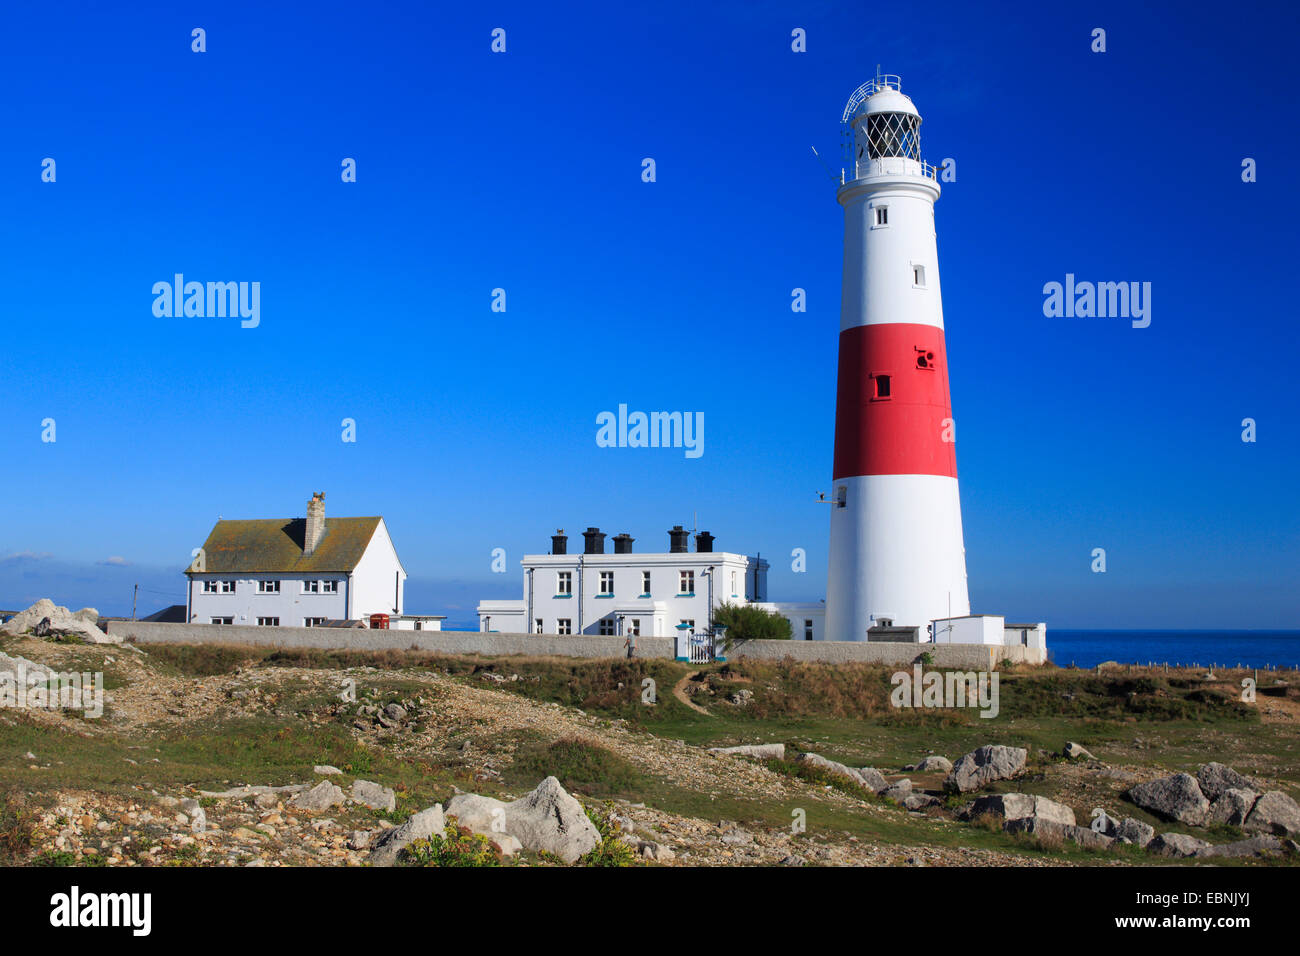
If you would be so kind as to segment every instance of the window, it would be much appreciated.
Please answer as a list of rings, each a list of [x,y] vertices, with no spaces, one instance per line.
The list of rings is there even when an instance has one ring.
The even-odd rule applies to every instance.
[[[875,209],[875,226],[884,226],[888,225],[888,206],[877,206]]]
[[[414,630],[418,631],[422,631],[424,629],[423,622],[417,620],[414,623]]]
[[[615,635],[615,622],[612,618],[601,618],[598,624],[598,633],[603,636],[610,636]]]
[[[730,581],[732,598],[737,595],[737,572],[733,570],[730,573]]]
[[[640,625],[640,620],[636,618],[633,618],[628,621],[628,633],[633,636],[639,636],[641,632]]]
[[[810,619],[804,619],[804,638],[807,642],[813,640],[813,621]]]
[[[280,623],[280,619],[277,617],[257,617],[257,626],[271,626],[278,627]]]
[[[687,625],[693,632],[695,627],[695,623],[694,619],[681,619],[679,623]]]
[[[233,616],[215,616],[210,618],[210,623],[216,625],[233,625]]]
[[[327,580],[321,582],[321,593],[334,594],[338,593],[338,586],[339,582],[336,580]]]
[[[263,594],[279,594],[281,581],[275,580],[271,581],[267,580],[262,580],[258,582],[258,593]]]
[[[218,592],[218,582],[214,580],[204,580],[202,583],[202,592],[206,594]]]
[[[913,277],[913,283],[914,287],[921,288],[925,288],[925,271],[923,265],[912,265]]]
[[[220,581],[220,592],[229,594],[231,593],[235,593],[236,589],[236,582],[232,580]]]
[[[304,580],[302,583],[302,593],[320,593],[320,582],[316,580]]]
[[[305,627],[318,627],[323,625],[326,620],[326,617],[305,617],[303,625]]]
[[[644,596],[649,596],[651,592],[651,573],[648,571],[642,571],[642,592]]]
[[[557,572],[557,595],[561,595],[568,596],[572,595],[572,572],[567,571]]]
[[[535,628],[534,633],[539,634],[543,634],[543,619],[538,617],[535,621]]]
[[[874,391],[872,397],[873,400],[886,400],[892,398],[891,387],[891,376],[888,374],[873,374]]]
[[[557,634],[562,635],[567,635],[571,634],[571,619],[561,618],[557,620]]]
[[[600,584],[600,595],[614,595],[614,573],[611,571],[602,571],[599,576]]]
[[[847,486],[840,486],[836,488],[835,499],[835,508],[846,508],[847,504]]]
[[[695,575],[694,571],[679,571],[679,594],[694,594],[694,581]]]

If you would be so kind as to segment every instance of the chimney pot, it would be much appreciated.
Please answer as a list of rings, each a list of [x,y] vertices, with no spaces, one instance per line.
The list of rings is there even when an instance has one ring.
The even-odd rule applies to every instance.
[[[713,551],[714,536],[707,532],[700,532],[695,535],[697,553],[709,553]]]
[[[682,525],[676,525],[668,532],[670,536],[670,553],[687,553],[689,549],[688,544],[689,532],[683,529]]]
[[[633,552],[632,545],[635,539],[626,533],[622,533],[613,537],[615,554],[630,554]]]
[[[557,529],[557,533],[552,536],[552,555],[562,555],[567,554],[567,536],[562,529]]]

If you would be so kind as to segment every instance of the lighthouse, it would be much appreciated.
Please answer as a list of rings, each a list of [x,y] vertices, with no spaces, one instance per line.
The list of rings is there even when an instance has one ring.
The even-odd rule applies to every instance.
[[[970,614],[933,208],[941,192],[934,168],[923,161],[920,148],[921,117],[896,76],[878,75],[854,92],[844,112],[845,164],[837,197],[844,210],[845,226],[825,638],[863,642],[872,626],[918,627],[924,637],[931,622]]]

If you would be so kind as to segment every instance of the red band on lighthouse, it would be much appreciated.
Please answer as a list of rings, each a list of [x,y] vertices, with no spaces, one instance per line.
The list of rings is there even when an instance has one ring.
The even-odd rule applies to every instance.
[[[931,325],[901,323],[862,325],[844,330],[840,335],[833,479],[873,475],[932,475],[956,478],[956,466],[943,330]]]

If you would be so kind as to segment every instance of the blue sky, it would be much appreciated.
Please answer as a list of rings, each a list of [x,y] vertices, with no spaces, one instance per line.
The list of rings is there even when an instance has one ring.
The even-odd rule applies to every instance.
[[[936,213],[972,607],[1063,627],[1292,627],[1300,610],[1295,304],[1296,130],[1292,44],[1300,17],[1290,5],[895,5],[778,3],[442,6],[383,2],[273,9],[261,4],[47,4],[12,8],[0,36],[3,99],[0,402],[0,607],[23,607],[40,596],[122,614],[140,582],[142,614],[184,598],[180,570],[218,517],[292,517],[323,489],[329,514],[384,514],[410,577],[407,609],[470,620],[476,599],[519,595],[518,557],[547,549],[554,528],[632,533],[640,550],[662,550],[669,526],[698,521],[724,548],[769,557],[773,600],[823,598],[828,514],[814,495],[830,486],[843,221],[832,185],[808,147],[835,162],[844,100],[882,64],[919,106],[926,159],[957,161]],[[1084,280],[1152,282],[1152,323],[1043,317],[1043,285],[1070,272]],[[703,412],[705,451],[597,448],[595,416],[618,408]],[[260,281],[262,320],[154,317],[152,285],[179,272],[196,281]],[[506,549],[511,573],[489,572],[495,547]],[[807,289],[808,312],[790,312],[792,288]],[[191,28],[207,30],[207,53],[191,53]],[[1258,183],[1241,182],[1242,158],[1258,161]],[[356,158],[357,183],[340,182],[342,158]],[[1244,417],[1257,419],[1258,442],[1240,441]],[[507,53],[489,51],[494,27],[506,29]],[[793,28],[807,30],[807,53],[790,51]],[[1107,573],[1090,572],[1095,547],[1107,549]],[[1107,52],[1090,52],[1093,28],[1107,30]],[[57,182],[40,182],[43,158],[56,159]],[[656,159],[657,182],[641,182],[642,158]],[[341,442],[342,418],[356,419],[357,442]],[[791,571],[791,549],[807,550],[807,572]],[[506,289],[507,312],[490,311],[492,289]],[[41,442],[43,419],[55,419],[57,442]]]

